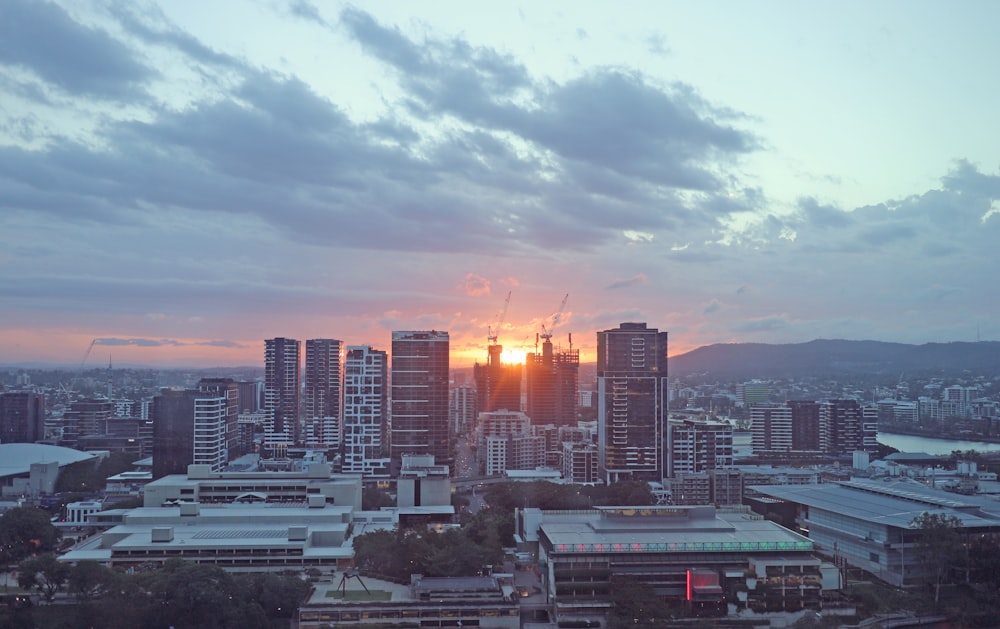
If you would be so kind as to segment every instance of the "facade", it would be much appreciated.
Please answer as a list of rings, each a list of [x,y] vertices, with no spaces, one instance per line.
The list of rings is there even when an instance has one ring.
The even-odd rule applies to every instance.
[[[214,465],[219,455],[223,456],[223,465],[229,461],[249,452],[240,448],[238,429],[239,411],[239,384],[231,378],[202,378],[196,386],[199,391],[212,397],[223,399],[221,410],[224,414],[224,428],[223,443],[221,447],[224,452],[218,452],[217,446],[213,445],[208,450],[204,445],[196,447],[195,464],[203,463]],[[205,434],[205,438],[199,439],[196,431],[196,443],[209,441],[215,439],[214,435]],[[206,430],[207,428],[198,429],[196,425],[196,430]]]
[[[622,323],[618,328],[597,332],[597,355],[599,446],[602,474],[606,482],[629,479],[660,481],[666,473],[665,430],[668,391],[667,356],[667,333],[649,327],[644,323]]]
[[[600,482],[599,467],[599,454],[596,445],[590,442],[579,442],[563,441],[562,445],[561,470],[564,480],[575,483],[595,483]]]
[[[954,516],[960,520],[959,531],[965,535],[1000,534],[1000,508],[995,500],[987,497],[963,496],[930,488],[918,482],[903,480],[893,482],[860,480],[804,485],[761,485],[750,488],[773,502],[786,504],[794,509],[796,525],[822,550],[833,555],[837,561],[864,569],[882,580],[899,587],[926,583],[926,578],[916,548],[920,532],[912,526],[913,520],[926,513]],[[776,505],[770,504],[766,508],[776,510]]]
[[[189,466],[185,473],[165,476],[145,485],[143,497],[145,507],[158,507],[179,502],[195,502],[206,504],[256,502],[286,504],[305,504],[316,496],[322,497],[325,503],[343,506],[349,505],[355,510],[360,510],[362,505],[362,485],[360,477],[351,475],[332,476],[329,464],[315,464],[303,471],[292,472],[278,471],[250,472],[214,472],[205,465]]]
[[[205,389],[177,390],[166,390],[153,399],[153,477],[158,478],[171,474],[184,473],[189,465],[205,465],[213,471],[221,471],[229,460],[230,434],[232,434],[232,444],[236,442],[237,397],[235,384],[229,381],[228,385],[203,381]]]
[[[121,522],[59,557],[59,561],[71,563],[87,560],[124,570],[150,564],[162,564],[172,559],[177,559],[216,566],[234,572],[318,569],[345,569],[352,564],[353,548],[344,542],[348,538],[353,510],[352,506],[337,506],[317,500],[301,505],[235,504],[208,505],[186,502],[175,506],[130,508],[119,516]]]
[[[33,443],[44,438],[45,403],[43,394],[32,392],[10,392],[0,394],[0,443]]]
[[[294,339],[279,337],[265,340],[265,363],[264,408],[266,414],[264,446],[272,456],[282,448],[295,445],[299,442],[300,434],[299,419],[301,342]]]
[[[311,339],[305,341],[305,356],[304,385],[302,401],[306,432],[304,439],[307,446],[321,448],[339,448],[341,433],[340,429],[342,398],[343,362],[341,341],[333,339]]]
[[[545,598],[555,611],[556,622],[603,618],[610,609],[612,591],[637,579],[654,588],[668,603],[709,615],[724,614],[727,602],[736,602],[735,588],[747,588],[747,572],[767,573],[767,566],[783,565],[785,571],[811,577],[794,594],[781,589],[776,592],[763,583],[748,593],[748,607],[768,600],[769,610],[796,611],[806,608],[819,609],[821,603],[820,560],[813,556],[813,543],[807,538],[746,511],[722,511],[710,506],[686,507],[606,507],[582,511],[543,511],[536,509],[517,510],[515,516],[516,538],[530,546],[536,544]]]
[[[501,359],[502,345],[494,344],[488,346],[488,356],[486,365],[475,363],[473,371],[477,394],[477,406],[480,412],[488,411],[505,410],[517,411],[521,410],[521,391],[522,369],[520,364],[504,364]]]
[[[240,413],[256,413],[262,410],[263,406],[263,383],[258,381],[238,381],[239,409]]]
[[[785,404],[765,403],[753,405],[750,410],[751,420],[751,441],[754,454],[760,454],[770,452],[790,452],[792,448],[792,409]]]
[[[346,473],[358,473],[366,476],[387,477],[389,473],[388,378],[388,362],[386,352],[363,346],[349,346],[346,351],[345,360],[342,452],[342,471]]]
[[[530,418],[523,412],[501,410],[480,413],[477,423],[476,437],[479,471],[488,476],[497,476],[505,474],[507,470],[531,470],[545,465],[545,437],[532,435]]]
[[[106,434],[108,422],[114,414],[114,404],[111,400],[100,398],[92,398],[73,402],[64,414],[60,423],[61,431],[60,445],[65,447],[76,448],[81,437]]]
[[[403,454],[431,454],[439,464],[452,465],[452,436],[449,426],[449,357],[450,347],[448,331],[394,331],[392,335],[391,366],[390,456],[397,471]]]
[[[554,351],[551,338],[544,338],[541,354],[529,353],[526,358],[526,412],[535,424],[573,425],[577,420],[577,401],[579,390],[579,350]]]
[[[478,413],[477,406],[477,392],[474,386],[463,384],[452,388],[450,394],[450,422],[454,434],[464,434],[473,428]]]
[[[337,626],[366,627],[479,627],[483,629],[518,629],[521,625],[519,604],[513,599],[511,588],[502,586],[497,578],[490,576],[467,577],[420,577],[408,586],[362,577],[363,580],[343,579],[345,592],[361,594],[366,588],[390,594],[389,599],[377,602],[358,602],[353,595],[337,599],[328,596],[328,591],[335,588],[316,588],[299,608],[298,625],[301,629],[324,629]]]
[[[670,419],[667,424],[668,460],[667,470],[669,477],[686,474],[703,473],[718,469],[731,467],[733,463],[733,426],[727,422],[709,419]]]
[[[758,404],[750,408],[752,443],[755,454],[798,452],[840,455],[859,450],[872,451],[877,445],[877,433],[878,409],[862,405],[854,399],[821,401],[798,401]]]

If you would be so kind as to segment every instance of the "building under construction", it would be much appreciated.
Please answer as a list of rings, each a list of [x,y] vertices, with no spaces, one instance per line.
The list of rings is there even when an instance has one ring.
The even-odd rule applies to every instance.
[[[577,411],[579,367],[579,350],[574,350],[570,339],[570,349],[563,351],[555,351],[549,334],[544,334],[540,353],[535,352],[527,354],[525,363],[526,371],[526,392],[527,402],[526,413],[535,425],[553,424],[558,425],[575,425],[577,421]]]

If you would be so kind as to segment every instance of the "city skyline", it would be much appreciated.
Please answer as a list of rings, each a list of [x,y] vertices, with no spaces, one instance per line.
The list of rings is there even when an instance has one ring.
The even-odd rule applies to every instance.
[[[469,7],[463,3],[353,5],[302,0],[262,4],[235,2],[58,3],[11,0],[0,12],[0,155],[0,363],[137,364],[171,367],[258,365],[266,338],[342,339],[346,344],[388,349],[392,330],[448,330],[454,368],[485,361],[490,335],[519,361],[547,329],[564,350],[570,332],[582,363],[594,363],[597,332],[627,321],[648,321],[671,333],[671,355],[722,342],[796,343],[821,338],[920,343],[1000,339],[1000,292],[990,289],[1000,235],[1000,148],[994,143],[1000,87],[990,79],[1000,47],[990,28],[1000,20],[1000,5],[988,2],[702,3],[550,3]]]

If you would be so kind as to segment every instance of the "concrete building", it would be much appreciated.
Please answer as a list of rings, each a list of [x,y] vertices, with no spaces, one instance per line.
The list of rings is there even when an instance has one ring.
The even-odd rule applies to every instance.
[[[44,435],[45,401],[44,394],[26,391],[0,393],[0,443],[33,443],[42,439]]]
[[[579,350],[570,349],[558,351],[554,350],[550,335],[544,335],[541,354],[534,352],[527,354],[525,363],[526,401],[526,412],[535,424],[575,425],[577,418],[577,406],[579,386]]]
[[[603,478],[609,483],[629,479],[660,481],[666,473],[665,430],[668,399],[667,346],[667,333],[649,327],[644,323],[622,323],[618,328],[597,332],[597,357],[599,445]]]
[[[60,557],[60,561],[71,563],[88,560],[119,569],[126,569],[178,559],[217,566],[229,571],[275,571],[314,568],[329,570],[349,568],[353,561],[353,550],[348,538],[353,507],[330,504],[320,496],[314,496],[305,504],[295,506],[262,504],[227,504],[205,505],[189,502],[167,507],[145,507],[127,510],[120,514],[120,523],[85,541]]]
[[[521,411],[521,394],[522,366],[518,364],[504,364],[501,359],[502,345],[494,344],[488,345],[488,355],[486,364],[475,363],[473,371],[477,394],[477,407],[480,412],[503,410]]]
[[[474,427],[476,418],[478,414],[477,405],[477,393],[475,387],[467,384],[452,387],[450,394],[450,406],[449,411],[451,428],[454,434],[463,434],[469,431]]]
[[[305,341],[305,354],[304,385],[302,399],[303,415],[305,422],[304,442],[307,447],[333,449],[340,449],[343,369],[343,347],[341,341],[334,339],[310,339]]]
[[[362,485],[360,477],[351,475],[332,475],[329,464],[315,464],[302,471],[295,472],[275,471],[247,472],[214,472],[205,465],[189,465],[186,474],[171,475],[159,478],[144,487],[144,507],[157,507],[176,502],[221,503],[255,502],[304,504],[313,496],[321,496],[328,504],[347,505],[358,511],[362,507]]]
[[[534,508],[515,511],[516,540],[530,548],[536,549],[546,600],[552,607],[557,622],[603,619],[610,608],[612,590],[638,580],[650,586],[669,603],[708,615],[725,614],[727,601],[736,601],[735,591],[747,589],[747,571],[762,575],[776,573],[799,578],[793,593],[790,580],[771,583],[759,580],[747,595],[747,606],[767,611],[819,609],[821,602],[820,560],[813,556],[813,543],[807,538],[745,511],[722,511],[710,506],[688,507],[605,507],[583,511],[542,511]]]
[[[399,626],[444,627],[480,627],[484,629],[518,629],[521,625],[519,607],[513,596],[512,588],[501,584],[498,578],[491,576],[467,577],[415,577],[411,584],[403,585],[362,577],[358,579],[345,579],[342,587],[347,592],[360,593],[367,589],[388,593],[389,599],[375,603],[355,601],[353,595],[335,599],[329,594],[340,586],[332,582],[315,588],[299,609],[298,626],[302,629],[323,629],[334,626],[373,627]]]
[[[219,380],[201,380],[198,389],[182,390],[165,390],[153,399],[153,477],[157,478],[170,474],[183,473],[189,465],[206,465],[214,471],[221,471],[229,461],[230,445],[236,443],[237,436],[238,402],[237,387],[231,379]]]
[[[733,463],[733,429],[731,423],[713,419],[673,418],[667,421],[667,437],[668,447],[667,472],[669,477],[688,474],[705,473],[711,470],[731,467]]]
[[[575,483],[598,483],[601,479],[599,471],[599,454],[596,444],[589,442],[581,442],[563,441],[562,446],[561,469],[563,478],[567,481]]]
[[[0,496],[6,499],[26,498],[32,500],[54,493],[60,469],[67,466],[87,462],[96,465],[101,457],[95,453],[83,452],[58,446],[21,443],[0,444]]]
[[[301,436],[299,423],[301,342],[294,339],[279,337],[265,340],[265,361],[264,410],[266,414],[264,436],[264,444],[267,456],[280,456],[282,449],[298,444]]]
[[[913,525],[914,520],[925,513],[956,517],[960,522],[960,532],[967,535],[1000,534],[1000,504],[988,497],[964,496],[930,488],[920,483],[904,479],[893,481],[871,481],[855,479],[851,481],[802,485],[757,485],[749,488],[763,496],[793,508],[796,524],[820,549],[835,556],[837,560],[866,570],[884,581],[899,587],[924,583],[926,578],[916,548],[920,533]],[[776,510],[780,508],[772,504],[767,508]]]
[[[393,331],[392,336],[391,367],[390,456],[394,466],[400,466],[403,454],[430,454],[441,464],[451,467],[453,455],[453,436],[449,428],[449,355],[450,347],[448,331]]]
[[[59,444],[65,447],[74,448],[78,447],[80,437],[106,434],[108,422],[114,414],[114,404],[111,400],[100,398],[91,398],[72,402],[59,422],[60,432]]]
[[[501,410],[489,412],[481,412],[477,421],[476,436],[478,463],[480,472],[488,476],[501,476],[509,470],[530,470],[546,465],[546,441],[544,437],[531,434],[531,420],[525,413]]]
[[[349,346],[345,358],[344,405],[343,409],[342,472],[362,474],[367,477],[386,477],[390,476],[388,401],[389,386],[387,352],[364,346]]]

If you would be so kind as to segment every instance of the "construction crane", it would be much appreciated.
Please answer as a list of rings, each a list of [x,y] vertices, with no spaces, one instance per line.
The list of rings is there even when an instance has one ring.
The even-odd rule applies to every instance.
[[[98,339],[94,338],[90,343],[82,359],[78,368],[78,371],[82,371],[89,356],[92,350]]]
[[[504,304],[500,312],[499,312],[496,325],[488,328],[488,341],[490,345],[496,345],[498,340],[498,335],[504,321],[509,305],[511,297],[511,291],[508,291]]]
[[[548,341],[552,338],[553,331],[560,321],[568,299],[569,295],[568,292],[562,300],[556,313],[553,315],[552,320],[551,327],[547,329],[543,322],[541,326],[542,330],[541,338]]]

